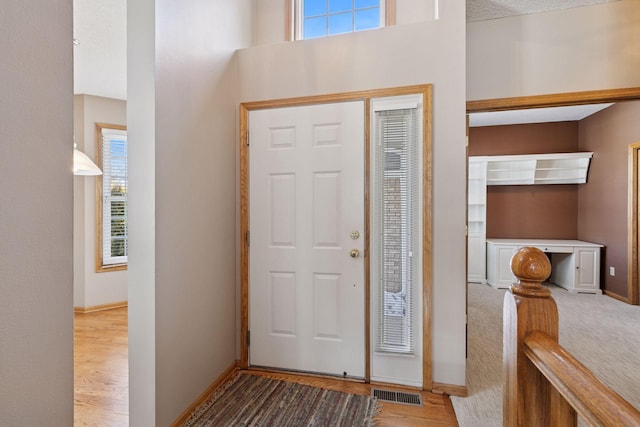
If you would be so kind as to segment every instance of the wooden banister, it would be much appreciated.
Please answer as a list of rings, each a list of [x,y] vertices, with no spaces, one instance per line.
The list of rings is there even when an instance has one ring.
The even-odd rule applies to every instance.
[[[543,333],[539,332],[532,332],[525,339],[525,347],[524,351],[526,355],[551,384],[585,421],[591,425],[616,426],[640,426],[640,413],[617,393],[603,383],[596,377],[583,365],[556,342]]]
[[[518,280],[505,295],[503,317],[503,368],[504,378],[503,425],[507,427],[565,427],[576,426],[578,413],[588,424],[596,426],[640,426],[640,413],[620,396],[602,383],[586,368],[558,344],[558,310],[549,290],[540,284],[550,276],[551,266],[546,255],[538,249],[526,246],[515,253],[511,261],[511,268]]]

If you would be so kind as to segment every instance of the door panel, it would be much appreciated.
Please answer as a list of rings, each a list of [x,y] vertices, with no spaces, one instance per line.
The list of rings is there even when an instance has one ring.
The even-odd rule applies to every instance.
[[[575,251],[576,263],[577,264],[576,275],[575,288],[579,289],[581,288],[592,289],[596,288],[595,284],[599,281],[599,266],[596,260],[599,249],[581,249],[577,248]]]
[[[364,238],[352,239],[349,234],[356,229],[364,237],[364,102],[358,101],[340,103],[251,111],[249,118],[249,220],[250,226],[249,287],[250,365],[288,369],[364,377],[365,341],[364,258],[350,256],[350,250],[354,248],[364,254]]]

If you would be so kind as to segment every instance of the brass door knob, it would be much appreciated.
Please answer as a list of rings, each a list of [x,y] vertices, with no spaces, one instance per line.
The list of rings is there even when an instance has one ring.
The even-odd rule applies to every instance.
[[[358,258],[359,256],[359,250],[354,248],[350,252],[350,256],[353,258]]]

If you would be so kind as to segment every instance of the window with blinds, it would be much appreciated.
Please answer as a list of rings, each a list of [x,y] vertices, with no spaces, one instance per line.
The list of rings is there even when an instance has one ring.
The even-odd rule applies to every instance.
[[[373,293],[376,297],[377,313],[375,351],[411,354],[414,352],[414,327],[416,320],[415,304],[416,290],[415,282],[419,276],[417,269],[420,265],[420,235],[419,231],[421,178],[418,107],[396,107],[392,109],[375,111],[374,122],[374,160],[372,209],[373,217],[372,250],[372,286],[376,288]]]
[[[100,151],[102,162],[101,200],[100,201],[102,223],[99,228],[101,232],[101,267],[107,267],[127,264],[128,246],[128,206],[127,202],[128,186],[128,151],[126,130],[103,127],[100,130]]]

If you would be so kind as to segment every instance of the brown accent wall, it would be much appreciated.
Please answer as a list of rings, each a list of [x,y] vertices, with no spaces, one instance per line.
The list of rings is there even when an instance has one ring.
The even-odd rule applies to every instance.
[[[578,233],[577,221],[578,213],[578,194],[575,183],[570,185],[531,185],[509,186],[489,186],[487,197],[487,236],[495,238],[567,239],[577,239]]]
[[[578,185],[514,185],[512,186],[489,186],[487,193],[487,238],[525,238],[576,239],[578,235]],[[470,128],[469,143],[469,156],[578,152],[578,122],[558,122],[550,123],[481,127]]]
[[[545,123],[497,126],[475,127],[470,128],[469,156],[500,155],[532,154],[574,152],[578,151],[578,121]]]
[[[627,297],[627,250],[628,228],[627,220],[628,176],[628,145],[640,141],[640,101],[632,101],[623,103],[619,103],[581,121],[579,125],[579,147],[581,151],[594,151],[594,156],[591,162],[587,184],[579,186],[578,236],[580,240],[595,242],[605,245],[606,249],[604,253],[602,265],[603,270],[601,287],[606,290]],[[609,275],[609,266],[615,267],[615,278]]]

